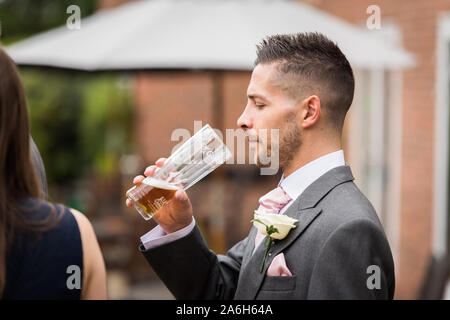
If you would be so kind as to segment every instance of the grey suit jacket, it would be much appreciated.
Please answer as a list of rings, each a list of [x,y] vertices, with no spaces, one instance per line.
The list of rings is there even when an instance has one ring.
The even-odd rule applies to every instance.
[[[309,186],[284,213],[298,220],[297,227],[291,230],[287,237],[274,243],[269,252],[263,272],[258,271],[263,258],[265,246],[261,244],[252,255],[257,228],[252,227],[248,236],[230,249],[226,255],[217,255],[208,248],[198,228],[194,228],[190,234],[173,242],[148,250],[141,245],[139,249],[164,283],[177,299],[393,299],[395,281],[393,259],[388,242],[374,208],[353,182],[353,177],[349,166],[340,166],[327,172]],[[274,257],[282,251],[292,276],[266,276],[265,274]]]

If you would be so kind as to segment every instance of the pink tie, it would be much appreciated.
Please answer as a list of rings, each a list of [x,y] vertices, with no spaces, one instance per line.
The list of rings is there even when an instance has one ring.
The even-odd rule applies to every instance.
[[[259,212],[267,213],[278,214],[284,206],[285,206],[292,200],[281,187],[277,187],[260,198],[259,201],[260,205],[258,209]],[[283,253],[281,253],[274,258],[265,275],[272,276],[292,276],[291,272],[287,267]],[[255,238],[255,250],[265,236],[258,231]]]
[[[266,213],[278,214],[284,206],[288,204],[292,200],[281,187],[277,187],[260,198],[259,201],[260,205],[258,209],[259,212]]]

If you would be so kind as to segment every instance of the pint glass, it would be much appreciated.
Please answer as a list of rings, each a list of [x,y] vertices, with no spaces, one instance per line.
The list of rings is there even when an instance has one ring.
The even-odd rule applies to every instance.
[[[221,139],[209,125],[206,125],[180,146],[165,162],[162,167],[156,170],[154,176],[145,178],[141,183],[133,187],[126,192],[127,197],[145,220],[151,219],[156,212],[172,199],[179,188],[186,190],[218,167],[229,159],[232,155],[230,151],[223,143]]]

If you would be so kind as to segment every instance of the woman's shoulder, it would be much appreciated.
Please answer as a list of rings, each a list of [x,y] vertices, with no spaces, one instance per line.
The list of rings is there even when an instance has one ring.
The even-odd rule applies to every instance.
[[[90,243],[95,237],[95,233],[91,224],[87,217],[79,211],[61,204],[52,203],[39,199],[30,199],[23,200],[23,211],[24,217],[36,226],[43,226],[48,225],[43,230],[47,237],[52,237],[57,235],[63,238],[78,238],[86,243]]]
[[[21,204],[21,213],[27,221],[28,229],[21,228],[14,233],[14,240],[8,256],[8,264],[6,296],[12,299],[80,299],[81,289],[69,290],[67,285],[68,273],[74,265],[83,271],[83,251],[80,230],[76,219],[68,207],[37,199],[26,199]],[[81,281],[84,274],[81,272]]]
[[[106,274],[104,260],[93,228],[90,222],[84,214],[74,209],[70,209],[71,212],[78,224],[80,231],[81,239],[83,250],[84,272],[85,276],[83,293],[82,298],[85,299],[106,299]]]
[[[59,242],[65,240],[70,241],[82,239],[81,238],[80,234],[81,232],[78,221],[73,214],[71,209],[64,205],[50,202],[40,199],[28,198],[22,201],[22,208],[21,212],[23,216],[24,220],[28,221],[31,233],[40,233],[46,238],[58,238]]]
[[[69,212],[69,208],[61,204],[53,203],[42,199],[32,198],[26,198],[21,201],[20,206],[21,212],[26,220],[30,220],[34,222],[39,222],[43,220],[48,220],[50,216],[55,215],[61,218]]]
[[[81,233],[93,231],[92,225],[91,224],[87,217],[84,214],[77,210],[72,208],[70,208],[69,211],[70,213],[76,221],[80,230]]]

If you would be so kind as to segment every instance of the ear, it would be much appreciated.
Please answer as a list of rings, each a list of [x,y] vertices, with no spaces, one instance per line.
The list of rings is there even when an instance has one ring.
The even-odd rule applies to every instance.
[[[307,128],[312,126],[316,123],[317,123],[320,117],[321,113],[321,105],[319,97],[315,95],[312,95],[303,100],[302,105],[302,116],[301,123],[303,128]]]

